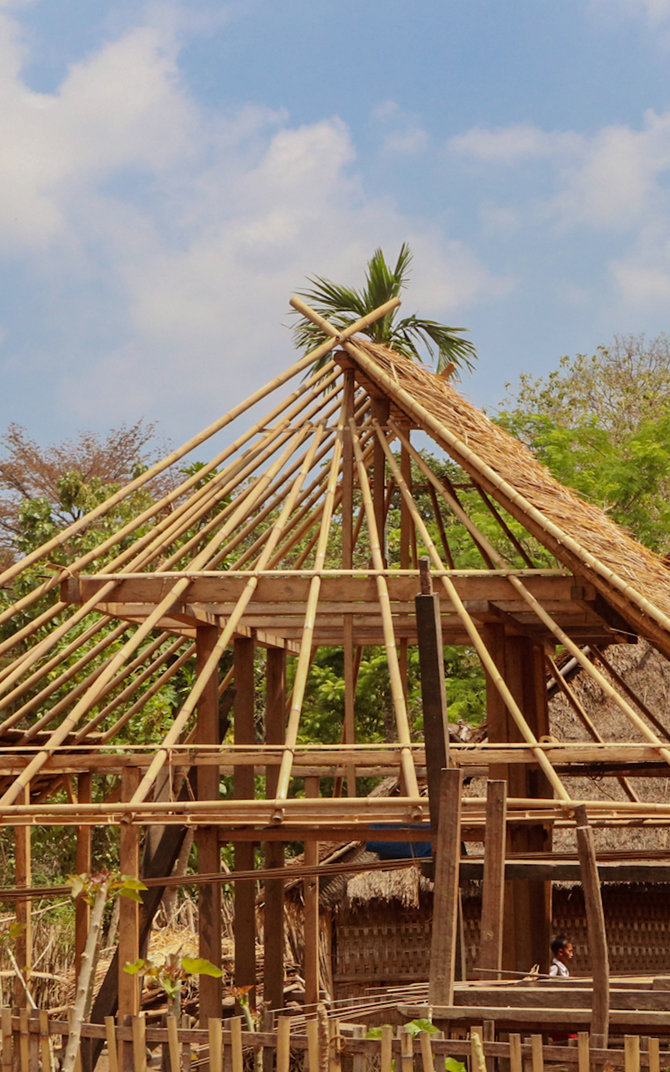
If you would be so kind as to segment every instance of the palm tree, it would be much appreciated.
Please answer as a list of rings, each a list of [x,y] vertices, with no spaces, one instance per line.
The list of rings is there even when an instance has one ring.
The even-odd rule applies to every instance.
[[[380,247],[375,251],[366,268],[365,285],[361,291],[339,285],[319,276],[308,278],[313,288],[298,293],[312,308],[337,328],[343,328],[395,297],[407,286],[412,255],[408,244],[403,242],[394,269],[389,268]],[[423,346],[432,359],[436,359],[436,372],[442,372],[450,362],[460,368],[472,369],[477,354],[472,343],[461,336],[465,329],[452,327],[412,315],[397,320],[397,307],[362,332],[372,339],[414,360],[424,362],[419,346]],[[307,352],[327,338],[316,325],[302,317],[293,329],[296,346]],[[328,358],[315,362],[314,370],[319,368]]]

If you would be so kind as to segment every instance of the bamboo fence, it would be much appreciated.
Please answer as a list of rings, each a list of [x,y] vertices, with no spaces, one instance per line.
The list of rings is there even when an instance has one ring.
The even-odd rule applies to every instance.
[[[125,1026],[117,1026],[111,1017],[102,1024],[84,1024],[77,1067],[81,1068],[81,1051],[93,1040],[102,1040],[109,1072],[149,1072],[150,1068],[173,1072],[186,1072],[201,1067],[213,1072],[245,1072],[254,1067],[262,1067],[266,1055],[277,1072],[306,1069],[310,1072],[413,1072],[437,1072],[450,1057],[474,1072],[505,1066],[512,1072],[540,1072],[544,1070],[586,1072],[595,1067],[632,1072],[658,1072],[670,1064],[670,1039],[623,1035],[616,1046],[594,1048],[588,1032],[576,1032],[570,1043],[550,1042],[540,1034],[505,1033],[498,1040],[493,1022],[484,1022],[458,1037],[445,1038],[442,1032],[415,1034],[406,1027],[382,1026],[380,1037],[368,1038],[363,1024],[316,1017],[305,1022],[302,1018],[280,1017],[272,1030],[244,1031],[242,1018],[210,1019],[206,1028],[182,1026],[169,1014],[159,1024],[137,1015]],[[4,1072],[56,1072],[69,1036],[69,1021],[48,1016],[45,1011],[1,1009],[1,1032],[0,1069]]]

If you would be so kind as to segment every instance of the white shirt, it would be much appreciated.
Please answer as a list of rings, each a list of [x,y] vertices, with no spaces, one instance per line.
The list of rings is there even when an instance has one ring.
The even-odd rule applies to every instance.
[[[569,972],[566,965],[562,962],[554,958],[549,969],[549,975],[553,977],[559,976],[564,977],[569,977]]]

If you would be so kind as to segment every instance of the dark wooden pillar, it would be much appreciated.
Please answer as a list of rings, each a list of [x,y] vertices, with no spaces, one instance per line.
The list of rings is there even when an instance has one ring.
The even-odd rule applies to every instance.
[[[284,975],[284,879],[270,879],[265,882],[264,959],[264,1004],[267,1009],[274,1010],[283,1007]],[[279,648],[271,648],[267,651],[266,674],[266,702],[265,735],[267,744],[281,744],[284,740],[286,717],[286,652]],[[279,841],[264,843],[265,868],[280,869],[284,867],[284,844]],[[269,764],[266,768],[266,796],[271,799],[275,794],[278,776],[278,766]]]
[[[317,875],[305,877],[303,894],[305,915],[304,928],[304,956],[305,1002],[306,1006],[314,1006],[318,1003],[320,984],[319,953],[319,885]],[[318,840],[305,841],[304,852],[304,861],[306,866],[315,868],[318,864]],[[318,777],[313,776],[305,778],[305,796],[318,798],[320,790]]]
[[[436,831],[442,770],[449,766],[449,739],[444,662],[439,596],[433,591],[427,560],[421,559],[421,575],[422,591],[415,598],[420,669],[423,718],[431,827]]]
[[[24,898],[16,900],[16,922],[22,929],[16,940],[16,959],[27,981],[32,967],[32,901]],[[16,825],[15,830],[15,884],[17,889],[30,887],[32,883],[31,830],[30,825]],[[27,1006],[28,1000],[23,987],[17,978],[14,987],[14,1003],[22,1007]],[[24,803],[30,803],[30,788],[26,787],[23,797]]]
[[[454,768],[442,771],[436,851],[432,927],[430,958],[428,1002],[432,1006],[448,1006],[453,1004],[454,983],[456,970],[457,933],[461,844],[460,823],[462,783],[462,771]]]
[[[88,934],[90,915],[90,906],[80,895],[75,902],[75,979],[79,975],[81,960]],[[75,865],[77,874],[91,874],[91,861],[92,827],[85,825],[77,826],[76,843],[76,861]],[[92,776],[90,771],[77,776],[77,794],[79,803],[90,803],[92,796]]]
[[[234,883],[235,985],[239,987],[252,986],[249,996],[251,1006],[256,1007],[255,985],[256,981],[255,940],[256,935],[255,916],[255,885],[252,880]],[[254,639],[237,637],[234,642],[234,677],[236,690],[234,705],[234,737],[236,745],[255,744],[254,707]],[[235,767],[233,780],[235,800],[254,798],[254,766]],[[235,844],[234,856],[235,870],[251,871],[254,867],[254,844],[250,842],[239,842]]]
[[[373,453],[372,491],[375,520],[378,532],[381,551],[385,566],[387,563],[385,530],[386,532],[386,460],[384,450],[380,442],[375,438]],[[389,403],[387,399],[373,398],[372,403],[373,416],[382,427],[387,423],[389,412]]]
[[[221,908],[222,888],[220,882],[214,881],[199,885],[198,901],[199,954],[221,968]],[[197,707],[197,743],[202,745],[220,744],[218,684],[218,666],[207,679]],[[198,869],[201,874],[220,874],[220,849],[219,832],[217,826],[198,826],[196,834]],[[222,996],[222,979],[201,975],[199,983],[199,1014],[201,1027],[206,1027],[209,1018],[221,1016]],[[198,800],[219,799],[220,772],[217,765],[203,765],[198,768],[197,785]],[[197,674],[201,673],[215,646],[219,632],[215,626],[198,627],[196,639],[196,658]]]
[[[119,897],[118,977],[118,1021],[120,1025],[130,1024],[130,1017],[139,1014],[139,976],[124,972],[124,964],[136,962],[140,954],[139,919],[139,903],[126,897]],[[122,818],[120,828],[119,862],[121,875],[139,878],[140,870],[140,829]],[[139,783],[139,770],[134,767],[125,767],[122,772],[121,788],[123,802],[131,799]],[[134,1067],[132,1045],[128,1042],[119,1045],[119,1063],[121,1072],[132,1072]]]

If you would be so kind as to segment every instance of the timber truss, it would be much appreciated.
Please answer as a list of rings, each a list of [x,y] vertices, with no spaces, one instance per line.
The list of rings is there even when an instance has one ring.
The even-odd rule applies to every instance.
[[[16,599],[2,611],[0,806],[6,819],[21,823],[200,822],[246,829],[357,827],[385,821],[417,821],[427,809],[420,790],[426,763],[423,741],[413,738],[406,700],[407,649],[419,641],[415,598],[422,590],[419,558],[438,598],[441,642],[474,648],[487,674],[489,744],[450,746],[450,763],[482,771],[490,765],[540,770],[553,799],[515,800],[519,812],[557,819],[570,814],[571,797],[560,773],[568,764],[669,763],[668,731],[648,721],[595,657],[603,646],[643,636],[670,654],[670,589],[666,567],[596,510],[562,487],[518,444],[462,398],[446,380],[355,334],[360,324],[341,334],[322,321],[330,340],[38,550],[5,571],[1,583]],[[630,742],[561,745],[540,739],[548,733],[543,687],[557,645],[566,650],[608,695],[631,724]],[[300,720],[314,652],[324,644],[342,649],[344,686],[341,744],[327,746],[303,740]],[[356,679],[363,647],[384,646],[396,736],[380,745],[356,740]],[[180,799],[156,788],[184,767],[203,767],[212,776],[235,771],[248,788],[227,799]],[[83,769],[107,778],[129,766],[139,773],[130,799],[81,800],[71,778]],[[159,711],[172,684],[174,717],[161,738],[133,746],[131,728],[152,705]],[[670,816],[670,805],[588,801],[593,817]],[[265,740],[259,741],[254,726],[253,650],[266,650]],[[315,801],[295,792],[307,775],[344,777],[345,793]],[[398,773],[402,791],[392,798],[357,796],[357,778]],[[440,467],[411,441],[421,430],[449,461]],[[219,710],[234,693],[234,731],[221,738]],[[269,401],[269,409],[250,426],[237,430],[252,408]],[[268,774],[264,794],[249,791],[256,766]],[[56,568],[86,532],[88,550]],[[482,801],[465,801],[468,819],[482,822]],[[204,465],[201,450],[224,437],[226,441]],[[291,690],[286,687],[286,658],[292,663]],[[394,516],[394,546],[387,532]]]
[[[583,803],[593,824],[668,823],[670,803],[642,799],[629,782],[619,795],[573,794],[569,777],[595,770],[621,787],[623,775],[670,765],[670,742],[664,714],[650,715],[608,672],[600,656],[607,645],[645,640],[670,655],[670,583],[665,564],[615,526],[603,513],[558,484],[528,451],[464,399],[448,380],[356,334],[388,306],[341,333],[294,299],[292,304],[321,325],[328,340],[215,423],[4,573],[0,675],[0,814],[5,825],[122,825],[122,868],[131,869],[140,826],[196,826],[201,832],[201,871],[219,872],[219,844],[365,837],[377,827],[413,824],[425,840],[430,815],[424,789],[445,765],[508,780],[507,815],[519,833],[518,852],[547,852],[551,828],[574,822],[574,805]],[[566,652],[610,699],[631,732],[609,744],[587,720],[586,740],[563,743],[550,736],[546,680],[560,675],[555,652]],[[488,741],[474,746],[448,742],[441,645],[464,645],[480,659],[485,676]],[[304,718],[316,653],[323,646],[341,649],[342,717],[337,744],[306,739]],[[389,739],[362,741],[357,721],[357,685],[362,652],[373,645],[386,651]],[[406,694],[410,649],[418,644],[421,655],[425,737],[417,732]],[[487,813],[483,794],[461,801],[466,837],[483,841]],[[367,779],[397,776],[398,793],[370,796]],[[232,775],[232,789],[221,790],[223,775]]]

